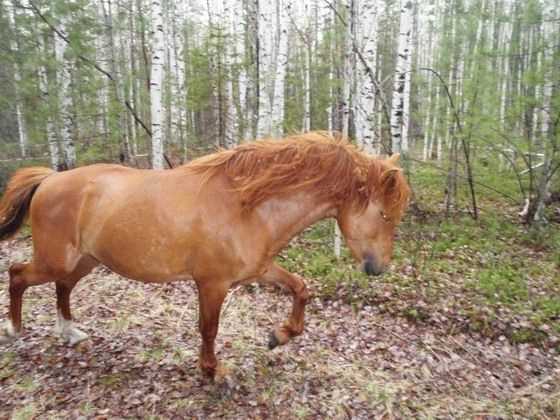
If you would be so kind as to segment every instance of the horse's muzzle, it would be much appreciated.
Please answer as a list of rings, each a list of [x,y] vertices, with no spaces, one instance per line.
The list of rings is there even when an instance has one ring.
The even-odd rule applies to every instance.
[[[366,256],[364,259],[362,266],[363,266],[363,271],[369,276],[376,276],[380,275],[386,271],[386,267],[382,266],[383,265],[378,264],[374,258],[370,256]]]

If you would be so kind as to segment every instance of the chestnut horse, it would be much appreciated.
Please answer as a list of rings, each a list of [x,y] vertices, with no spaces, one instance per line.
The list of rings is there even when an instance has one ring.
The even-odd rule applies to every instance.
[[[277,265],[273,259],[291,239],[309,225],[328,217],[335,217],[350,250],[368,275],[378,275],[387,268],[392,254],[394,232],[408,202],[409,188],[401,170],[396,166],[397,156],[384,160],[367,156],[343,139],[316,132],[275,140],[265,140],[243,144],[232,150],[219,151],[172,170],[139,170],[116,165],[98,164],[57,173],[47,168],[32,167],[17,171],[9,182],[0,206],[0,239],[5,239],[16,233],[28,214],[33,234],[33,260],[28,264],[14,263],[9,269],[10,311],[6,326],[0,330],[0,342],[8,342],[22,331],[22,295],[29,286],[55,281],[58,313],[57,330],[61,337],[72,346],[88,337],[71,322],[70,295],[77,282],[100,263],[123,276],[140,281],[162,283],[180,280],[195,280],[199,294],[199,327],[202,338],[200,368],[212,378],[218,369],[214,346],[222,303],[229,289],[235,285],[257,282],[282,286],[293,294],[293,307],[288,319],[271,332],[269,346],[273,348],[302,333],[304,326],[304,310],[309,294],[302,279]]]

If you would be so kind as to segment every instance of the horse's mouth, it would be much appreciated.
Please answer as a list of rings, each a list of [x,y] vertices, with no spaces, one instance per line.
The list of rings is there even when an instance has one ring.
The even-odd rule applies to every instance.
[[[382,274],[386,271],[386,267],[379,264],[377,264],[376,260],[372,257],[366,256],[363,261],[362,264],[362,268],[363,272],[369,276],[378,276]]]

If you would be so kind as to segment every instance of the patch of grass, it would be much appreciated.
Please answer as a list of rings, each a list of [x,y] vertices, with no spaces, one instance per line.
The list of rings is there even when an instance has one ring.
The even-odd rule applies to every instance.
[[[86,403],[81,404],[80,409],[80,413],[87,417],[90,417],[96,412],[97,408],[94,404],[89,401],[84,402]]]
[[[501,267],[500,266],[489,269],[484,269],[477,274],[478,281],[475,286],[484,296],[492,302],[501,302],[511,304],[527,301],[529,295],[527,283],[522,273],[519,271],[507,266]]]
[[[539,309],[543,313],[546,318],[553,319],[560,319],[560,297],[549,297],[543,298],[538,300],[536,304],[537,309]]]
[[[37,389],[39,385],[35,382],[33,378],[29,377],[24,377],[20,379],[18,383],[14,385],[14,388],[19,391],[23,393],[28,393],[33,391]]]
[[[0,380],[10,377],[14,375],[14,367],[16,352],[5,352],[0,354]]]
[[[99,377],[98,382],[105,387],[110,388],[117,388],[121,386],[125,380],[125,375],[124,375],[120,373],[114,373],[110,374]]]
[[[164,357],[168,349],[161,347],[157,347],[145,350],[139,353],[137,357],[140,362],[157,362],[161,361]]]
[[[37,409],[36,405],[33,403],[29,403],[31,404],[27,404],[23,407],[14,410],[11,417],[12,420],[30,420],[36,417],[36,413]]]
[[[131,323],[129,316],[124,315],[114,319],[109,322],[109,329],[113,331],[118,333],[122,333],[126,332],[129,328]]]
[[[541,331],[531,328],[520,328],[515,330],[510,333],[509,337],[512,343],[520,344],[525,343],[539,343],[543,342],[546,338],[547,334]]]

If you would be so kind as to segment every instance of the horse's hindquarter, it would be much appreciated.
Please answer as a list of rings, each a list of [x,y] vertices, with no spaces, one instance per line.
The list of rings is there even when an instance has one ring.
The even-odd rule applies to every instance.
[[[82,252],[90,255],[120,274],[133,279],[151,282],[165,282],[192,278],[225,279],[236,281],[246,268],[246,259],[239,245],[245,235],[237,217],[240,207],[233,196],[220,186],[220,181],[211,181],[202,186],[200,176],[177,171],[133,171],[96,177],[87,187],[80,217],[80,239]]]
[[[33,197],[30,208],[30,219],[34,249],[34,262],[53,274],[62,275],[73,271],[83,255],[80,249],[81,231],[79,224],[86,191],[91,181],[101,173],[119,173],[129,171],[126,167],[115,165],[105,165],[101,164],[78,168],[73,170],[53,174],[43,181]]]

